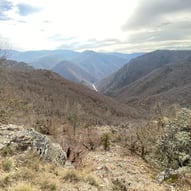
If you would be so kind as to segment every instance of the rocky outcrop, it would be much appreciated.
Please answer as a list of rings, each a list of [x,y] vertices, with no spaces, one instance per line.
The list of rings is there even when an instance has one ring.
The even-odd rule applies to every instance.
[[[14,150],[18,152],[20,151],[24,151],[28,149],[30,149],[37,152],[42,159],[46,161],[55,163],[60,165],[64,165],[66,161],[66,154],[62,149],[60,145],[56,143],[52,143],[50,139],[46,136],[38,132],[33,129],[25,129],[21,126],[18,126],[10,124],[8,125],[0,125],[0,150],[2,150],[9,146],[10,146],[15,149]]]

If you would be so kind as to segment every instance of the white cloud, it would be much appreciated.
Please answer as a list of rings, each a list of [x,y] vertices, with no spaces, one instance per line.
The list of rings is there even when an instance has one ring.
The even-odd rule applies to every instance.
[[[76,50],[92,49],[102,51],[113,51],[122,50],[127,52],[148,50],[150,45],[155,49],[171,47],[174,42],[174,47],[180,46],[180,42],[184,42],[183,49],[189,43],[190,35],[189,33],[191,24],[190,3],[188,0],[176,0],[172,1],[160,0],[88,0],[14,0],[1,0],[5,3],[0,6],[4,12],[0,13],[0,35],[6,38],[11,42],[13,47],[27,50],[34,49],[43,49],[68,48]],[[169,40],[169,47],[167,45]]]
[[[133,11],[136,1],[124,0],[75,0],[45,0],[40,0],[36,1],[32,0],[9,0],[14,4],[14,8],[9,11],[8,15],[12,20],[5,22],[0,21],[0,27],[4,29],[0,33],[11,40],[13,44],[17,44],[19,48],[28,49],[51,49],[62,46],[57,39],[49,38],[59,33],[63,39],[74,37],[78,40],[78,44],[83,44],[83,41],[90,39],[104,40],[106,38],[115,38],[122,39],[125,37],[123,31],[121,30],[121,26],[124,22],[124,18],[127,18],[129,14]],[[61,43],[65,43],[65,41],[59,41]]]

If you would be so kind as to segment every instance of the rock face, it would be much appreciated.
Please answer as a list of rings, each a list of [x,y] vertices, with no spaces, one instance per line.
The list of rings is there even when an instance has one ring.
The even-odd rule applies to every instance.
[[[64,165],[66,161],[66,153],[64,152],[59,144],[53,143],[50,140],[47,136],[41,134],[33,129],[25,129],[21,126],[19,126],[8,124],[10,125],[0,125],[0,150],[8,146],[12,146],[18,151],[23,151],[28,149],[32,149],[32,150],[37,152],[42,159],[46,161],[55,163],[60,165]]]

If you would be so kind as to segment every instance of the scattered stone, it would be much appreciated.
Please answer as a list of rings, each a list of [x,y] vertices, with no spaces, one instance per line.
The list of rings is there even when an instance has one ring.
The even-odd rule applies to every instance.
[[[160,184],[164,181],[173,177],[177,177],[191,171],[191,169],[188,167],[183,167],[179,168],[177,170],[169,169],[166,170],[161,172],[157,177],[156,179],[159,184]]]

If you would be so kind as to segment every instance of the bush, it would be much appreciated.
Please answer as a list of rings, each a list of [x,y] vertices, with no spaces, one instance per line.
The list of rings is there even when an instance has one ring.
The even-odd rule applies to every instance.
[[[101,138],[101,142],[105,151],[108,151],[110,149],[111,139],[109,133],[104,133]]]
[[[165,126],[165,134],[158,140],[157,145],[158,149],[157,150],[158,156],[162,163],[166,168],[171,168],[176,169],[183,166],[187,166],[191,165],[191,149],[190,151],[191,145],[191,128],[188,126],[190,125],[191,113],[188,109],[183,109],[178,113],[178,117],[167,124]]]
[[[11,145],[8,145],[6,146],[1,149],[1,153],[3,157],[12,156],[14,154],[14,150]]]
[[[9,187],[7,186],[11,184],[12,180],[11,176],[10,175],[4,176],[1,175],[0,182],[0,188],[3,188],[1,187],[5,188]]]
[[[9,172],[11,169],[13,165],[12,161],[10,159],[6,159],[2,161],[2,169],[5,171]]]
[[[96,179],[95,178],[95,177],[89,175],[86,179],[85,181],[89,183],[91,185],[97,187],[99,187],[99,185]]]
[[[52,184],[45,184],[41,186],[41,189],[47,191],[56,191],[57,190],[57,186],[55,184],[51,183]]]
[[[112,181],[113,185],[112,191],[127,191],[127,187],[125,186],[128,186],[124,184],[124,180],[121,180],[117,179]]]
[[[68,170],[64,176],[64,180],[71,182],[76,182],[80,181],[80,177],[77,172],[73,170],[69,170],[69,172]]]

